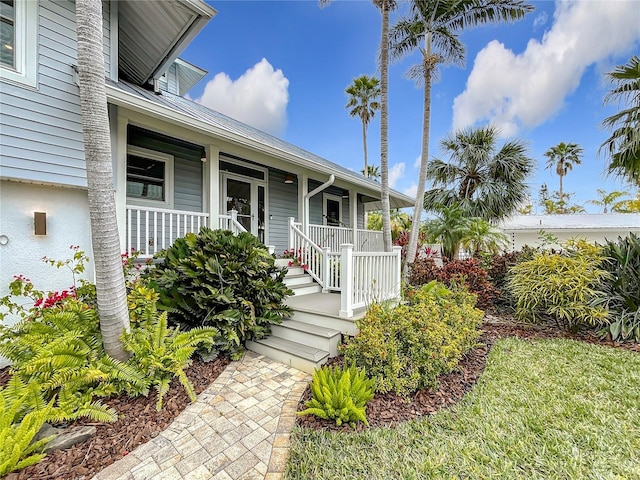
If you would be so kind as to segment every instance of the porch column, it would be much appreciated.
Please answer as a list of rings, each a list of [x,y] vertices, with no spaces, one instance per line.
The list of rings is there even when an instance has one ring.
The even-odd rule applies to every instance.
[[[302,231],[306,234],[308,234],[309,212],[309,199],[305,198],[308,192],[308,175],[304,174],[300,174],[298,177],[298,220],[302,225]]]
[[[126,178],[127,174],[126,170],[127,160],[127,136],[128,118],[119,115],[116,122],[115,129],[112,133],[115,137],[115,141],[112,145],[116,144],[112,155],[115,160],[114,171],[115,190],[116,212],[117,222],[120,239],[120,249],[122,254],[129,248],[127,244],[127,228],[126,187]]]
[[[349,216],[353,233],[352,234],[353,242],[356,250],[358,251],[362,250],[362,245],[358,235],[357,198],[357,192],[353,189],[349,189],[349,204],[350,216]]]
[[[341,258],[340,271],[341,279],[341,307],[339,312],[339,316],[349,318],[353,317],[353,244],[341,244],[341,251],[342,253]]]
[[[219,162],[219,156],[220,150],[218,146],[210,144],[207,149],[207,161],[205,171],[206,172],[204,186],[207,193],[207,208],[209,215],[209,227],[212,229],[219,229],[220,197],[219,191],[220,185]]]

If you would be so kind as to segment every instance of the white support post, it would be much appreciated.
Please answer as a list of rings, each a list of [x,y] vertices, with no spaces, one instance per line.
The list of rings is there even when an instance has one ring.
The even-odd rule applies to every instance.
[[[395,290],[396,298],[400,300],[401,294],[402,265],[401,253],[402,247],[400,246],[393,246],[392,249],[395,254],[396,258],[396,268],[394,273],[395,281]]]
[[[352,241],[354,244],[357,251],[360,251],[362,248],[361,242],[358,236],[358,229],[357,206],[357,192],[353,189],[349,189],[349,215],[352,231]]]
[[[298,178],[298,217],[299,221],[302,225],[302,231],[308,234],[307,226],[308,224],[309,206],[309,202],[306,197],[308,193],[308,175],[304,174],[299,174],[297,178]]]
[[[237,227],[237,214],[238,214],[237,210],[233,209],[230,211],[231,219],[231,231],[236,235],[239,233]]]
[[[341,271],[341,308],[338,316],[349,318],[353,317],[353,244],[341,244],[341,263],[340,267]]]
[[[323,293],[327,293],[329,291],[327,287],[330,283],[331,272],[330,271],[330,259],[329,255],[330,251],[329,247],[323,247],[322,250],[322,277],[321,277],[323,284]]]
[[[295,221],[294,217],[289,217],[288,240],[288,249],[293,251],[295,247],[295,243],[293,229],[293,225]]]
[[[111,153],[115,160],[114,165],[116,211],[116,215],[120,240],[120,251],[124,253],[127,249],[127,223],[126,198],[127,138],[128,119],[119,115],[115,126],[116,132],[115,151]]]
[[[220,223],[219,217],[220,211],[220,186],[219,163],[219,157],[220,149],[215,145],[211,144],[208,146],[206,167],[204,170],[207,174],[205,184],[207,192],[207,210],[209,214],[209,228],[214,229],[220,229]]]

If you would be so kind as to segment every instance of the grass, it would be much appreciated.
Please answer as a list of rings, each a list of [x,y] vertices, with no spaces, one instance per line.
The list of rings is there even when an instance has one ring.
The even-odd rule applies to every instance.
[[[564,339],[529,341],[509,338],[498,341],[490,353],[485,371],[479,383],[454,410],[443,411],[431,417],[406,423],[395,429],[374,427],[359,434],[343,434],[296,428],[292,435],[291,453],[286,474],[288,479],[518,479],[640,479],[640,354]]]

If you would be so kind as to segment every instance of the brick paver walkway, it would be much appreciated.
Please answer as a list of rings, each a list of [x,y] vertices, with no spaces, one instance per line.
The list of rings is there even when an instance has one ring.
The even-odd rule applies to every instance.
[[[249,479],[271,480],[282,479],[289,451],[290,432],[295,422],[295,413],[299,399],[311,377],[306,373],[248,351],[241,361],[231,363],[220,376],[157,437],[137,448],[125,457],[97,474],[93,480],[136,480],[149,479],[160,480]]]

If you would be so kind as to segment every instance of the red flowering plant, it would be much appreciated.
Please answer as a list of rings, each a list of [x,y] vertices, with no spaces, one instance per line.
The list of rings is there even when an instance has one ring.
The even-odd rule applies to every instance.
[[[304,248],[300,248],[296,250],[292,249],[285,250],[281,256],[281,258],[290,259],[288,263],[288,267],[300,266],[304,271],[308,270],[309,266],[303,263],[303,258]]]

